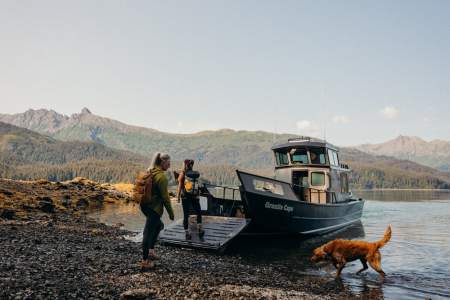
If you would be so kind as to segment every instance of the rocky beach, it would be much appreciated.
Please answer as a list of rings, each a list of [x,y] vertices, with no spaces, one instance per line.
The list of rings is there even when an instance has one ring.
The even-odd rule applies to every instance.
[[[87,218],[86,213],[91,207],[100,207],[105,203],[120,203],[129,201],[129,195],[116,190],[110,185],[101,185],[83,178],[66,182],[54,183],[42,180],[29,182],[0,179],[0,299],[219,299],[334,299],[338,298],[355,299],[359,297],[334,280],[310,275],[291,275],[268,260],[266,264],[255,265],[241,259],[239,255],[220,255],[209,252],[163,246],[157,246],[157,251],[161,258],[153,270],[142,272],[139,266],[141,255],[141,245],[124,238],[129,233],[118,226],[108,226]]]

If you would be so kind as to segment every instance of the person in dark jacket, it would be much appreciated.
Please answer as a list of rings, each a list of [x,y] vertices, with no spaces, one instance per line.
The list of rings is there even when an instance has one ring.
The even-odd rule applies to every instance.
[[[142,243],[143,253],[142,268],[146,269],[154,267],[154,260],[160,259],[155,252],[154,247],[160,232],[164,226],[161,220],[163,213],[163,207],[165,207],[170,219],[174,221],[174,213],[170,202],[168,190],[168,179],[164,172],[170,168],[170,156],[167,154],[156,153],[148,170],[151,174],[152,178],[152,189],[151,198],[143,200],[140,206],[143,213],[146,217],[146,221],[143,233],[143,239]]]
[[[191,206],[192,206],[197,216],[197,227],[199,236],[203,238],[204,232],[202,225],[202,218],[200,205],[199,200],[198,188],[195,187],[196,181],[199,177],[199,173],[194,171],[193,170],[194,161],[189,159],[184,160],[183,168],[178,177],[178,183],[177,198],[179,203],[181,199],[183,210],[183,224],[185,231],[186,239],[191,239],[192,237],[189,228],[189,211]]]

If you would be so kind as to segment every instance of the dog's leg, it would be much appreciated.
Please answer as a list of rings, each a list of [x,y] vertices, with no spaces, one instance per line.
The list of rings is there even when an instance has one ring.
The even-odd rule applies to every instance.
[[[374,253],[374,255],[368,258],[368,262],[371,267],[376,271],[384,278],[386,274],[385,273],[382,269],[381,266],[381,256],[379,252],[378,251]]]
[[[345,258],[339,253],[334,253],[332,257],[333,263],[337,270],[336,277],[339,278],[342,270],[345,266],[346,262]]]
[[[356,274],[359,274],[364,271],[368,269],[367,260],[365,258],[361,258],[360,260],[363,265],[363,268],[356,272]]]
[[[342,271],[345,266],[345,263],[343,262],[339,263],[337,265],[337,270],[336,277],[340,277],[340,275]]]

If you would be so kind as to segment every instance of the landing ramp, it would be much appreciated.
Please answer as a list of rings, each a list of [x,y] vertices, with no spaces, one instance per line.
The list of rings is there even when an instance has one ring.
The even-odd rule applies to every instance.
[[[163,244],[177,245],[186,247],[216,250],[224,250],[227,244],[243,230],[249,223],[251,219],[229,217],[209,216],[203,216],[203,228],[205,232],[204,237],[199,237],[196,222],[196,216],[191,215],[189,219],[189,226],[192,237],[191,239],[186,239],[185,232],[183,226],[183,220],[179,220],[167,226],[159,235],[159,241]]]

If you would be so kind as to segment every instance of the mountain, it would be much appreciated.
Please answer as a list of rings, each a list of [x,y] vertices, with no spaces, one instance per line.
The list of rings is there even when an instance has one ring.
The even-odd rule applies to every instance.
[[[387,156],[380,156],[369,154],[353,148],[341,148],[340,155],[341,160],[349,164],[352,170],[351,181],[353,188],[359,189],[388,188],[408,188],[415,189],[419,188],[426,189],[432,188],[443,189],[450,189],[450,174],[407,160],[402,160]]]
[[[92,114],[88,109],[84,108],[81,113],[71,115],[70,117],[59,114],[51,110],[29,110],[24,113],[12,115],[0,114],[0,121],[9,123],[35,131],[63,141],[93,141],[113,148],[131,151],[149,157],[156,151],[169,152],[175,160],[183,160],[187,158],[192,158],[206,165],[220,164],[235,165],[246,168],[260,169],[273,166],[273,156],[269,149],[274,143],[284,141],[294,135],[282,134],[277,135],[266,132],[237,131],[226,129],[215,131],[205,131],[193,134],[172,134],[142,127],[128,125],[117,121]]]
[[[59,141],[51,137],[42,135],[36,132],[9,124],[0,122],[0,153],[4,159],[8,159],[12,162],[24,164],[25,163],[61,164],[73,162],[78,162],[82,160],[110,160],[125,161],[133,163],[141,163],[147,160],[145,157],[131,152],[121,150],[113,149],[97,143],[91,142],[67,141]]]
[[[69,180],[79,176],[102,182],[133,182],[136,173],[147,168],[150,162],[149,158],[132,152],[114,149],[94,142],[66,141],[60,141],[27,129],[0,122],[0,178],[25,179],[47,179],[53,181],[60,181]],[[199,168],[205,181],[220,184],[237,184],[235,173],[236,166],[222,165],[208,166],[204,165]],[[182,163],[174,160],[174,170]],[[176,182],[170,173],[169,174],[172,183]]]
[[[401,135],[396,138],[387,142],[378,144],[366,144],[358,146],[356,148],[367,153],[378,155],[385,155],[403,159],[409,160],[447,172],[450,172],[450,141],[436,140],[428,142],[418,137],[410,136],[401,136]]]
[[[100,181],[118,181],[125,177],[130,180],[143,165],[148,164],[148,159],[132,152],[112,149],[98,143],[73,141],[67,142],[57,140],[48,136],[9,124],[0,122],[0,177],[4,177],[16,179],[34,179],[43,178],[57,181],[68,180],[78,176],[88,177]]]
[[[278,135],[260,131],[256,132],[227,130],[207,131],[194,134],[171,134],[141,127],[132,126],[110,119],[94,115],[86,108],[80,113],[68,117],[49,110],[30,110],[22,114],[12,115],[0,115],[1,119],[42,132],[51,136],[45,136],[32,131],[0,123],[0,170],[4,170],[0,176],[20,178],[47,178],[51,180],[71,179],[76,175],[100,181],[132,181],[136,172],[146,167],[153,152],[158,150],[169,152],[174,160],[172,169],[178,169],[182,159],[191,158],[201,162],[196,164],[205,179],[210,182],[218,184],[236,184],[235,168],[245,169],[269,176],[273,175],[273,157],[270,148],[275,143],[284,141],[293,136],[288,134]],[[341,148],[340,159],[354,170],[351,180],[352,188],[450,188],[450,174],[406,160],[381,155],[375,155],[352,148]],[[131,151],[118,150],[110,148],[126,149]],[[13,167],[7,161],[14,161]]]

